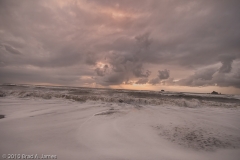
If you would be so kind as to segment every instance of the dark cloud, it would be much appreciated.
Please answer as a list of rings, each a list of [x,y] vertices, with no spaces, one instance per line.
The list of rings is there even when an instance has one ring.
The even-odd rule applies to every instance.
[[[148,82],[148,78],[143,78],[139,79],[136,83],[137,84],[146,84]]]
[[[178,85],[190,86],[194,86],[215,85],[213,81],[212,82],[214,74],[219,70],[218,67],[219,66],[209,66],[211,67],[206,67],[198,70],[192,75],[187,78],[183,79],[182,79],[176,83],[180,84]]]
[[[21,52],[15,48],[9,45],[5,44],[1,44],[1,46],[3,46],[7,52],[8,51],[10,53],[19,55],[20,53],[21,55]]]
[[[104,67],[102,68],[96,68],[95,70],[98,76],[104,76],[105,75],[108,68],[108,65],[104,65]]]
[[[134,66],[133,70],[133,74],[137,77],[147,77],[152,73],[148,70],[144,73],[143,69],[142,64],[136,64],[138,65]]]
[[[154,85],[159,84],[160,80],[158,77],[156,78],[154,78],[149,81],[150,84]]]
[[[125,75],[124,74],[114,73],[112,74],[111,74],[105,77],[101,80],[100,81],[99,83],[105,86],[112,85],[117,85],[121,84],[125,81],[127,81],[127,79]]]
[[[166,70],[159,70],[158,73],[159,73],[158,78],[162,80],[167,79],[169,78],[170,74],[169,70],[165,69]]]
[[[201,69],[195,72],[195,74],[188,77],[177,82],[178,85],[189,86],[198,86],[196,87],[203,86],[214,86],[227,87],[231,86],[233,87],[240,88],[240,79],[239,72],[240,74],[239,62],[238,62],[234,64],[234,70],[230,72],[228,71],[227,73],[221,71],[223,64],[222,65],[220,68],[216,66],[212,66]]]
[[[95,65],[97,61],[97,59],[96,54],[90,52],[85,55],[86,59],[85,60],[86,64],[91,65]]]
[[[105,63],[106,63],[110,64],[110,68],[111,68],[107,77],[103,77],[103,78],[99,83],[104,85],[108,85],[107,83],[109,83],[109,85],[113,84],[123,84],[123,83],[127,84],[130,79],[135,77],[140,78],[146,78],[150,76],[152,72],[144,68],[144,59],[147,55],[147,50],[150,43],[149,39],[148,41],[149,34],[145,33],[138,36],[134,39],[132,41],[133,46],[132,47],[131,52],[110,52],[110,53],[106,55]],[[144,52],[142,51],[145,50]]]
[[[220,67],[219,72],[224,73],[229,73],[231,71],[232,67],[232,63],[235,58],[234,56],[230,55],[223,55],[225,56],[221,56],[220,59],[220,60],[222,64],[221,69]]]
[[[37,68],[29,66],[27,68],[23,66],[19,67],[20,66],[13,66],[11,67],[0,67],[0,74],[1,80],[0,78],[0,83],[9,83],[7,82],[16,83],[22,83],[24,84],[29,83],[50,84],[67,85],[72,86],[80,84],[78,83],[86,84],[90,85],[95,82],[91,77],[93,76],[89,69],[87,68],[82,68],[83,71],[79,72],[79,68],[71,68],[65,67],[67,68],[62,68],[60,72],[58,69],[55,69],[55,72],[46,68]],[[84,75],[86,75],[83,77],[79,77],[79,74]]]
[[[149,83],[149,84],[156,85],[161,83],[161,84],[165,85],[166,80],[169,79],[170,75],[170,71],[166,69],[162,70],[159,70],[158,72],[158,76],[157,77],[150,80]],[[169,80],[168,82],[170,82]]]
[[[236,0],[223,1],[215,0],[208,1],[188,0],[175,1],[163,0],[110,0],[78,0],[54,0],[50,1],[44,0],[38,1],[24,0],[20,1],[8,0],[0,0],[0,55],[1,79],[11,82],[20,77],[22,82],[36,81],[28,76],[21,76],[22,71],[8,69],[15,67],[25,71],[33,77],[39,77],[39,73],[34,71],[33,68],[46,70],[38,80],[46,82],[65,84],[64,79],[75,83],[79,79],[89,78],[98,75],[90,81],[104,86],[113,85],[129,84],[133,80],[144,80],[149,79],[149,83],[154,85],[158,84],[173,85],[200,86],[214,85],[238,87],[238,68],[237,64],[240,60],[240,38],[240,30],[239,11],[240,1]],[[185,70],[189,77],[183,77],[177,74],[178,70]],[[63,67],[68,69],[67,76],[72,78],[64,78]],[[158,72],[158,68],[169,68],[171,72],[171,78],[169,70],[162,70]],[[100,68],[99,64],[108,65],[108,69]],[[170,82],[172,77],[179,81],[175,83]],[[48,79],[49,75],[55,75],[59,75]],[[82,86],[85,81],[81,81],[78,85]]]
[[[149,39],[150,33],[148,32],[146,33],[145,33],[141,35],[135,37],[136,40],[138,45],[140,46],[140,49],[148,49],[151,44],[151,40]]]

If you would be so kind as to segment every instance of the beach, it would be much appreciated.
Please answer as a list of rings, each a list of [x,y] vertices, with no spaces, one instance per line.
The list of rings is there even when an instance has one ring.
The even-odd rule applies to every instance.
[[[68,98],[58,98],[54,97],[42,98],[33,94],[37,95],[36,90],[53,95],[53,92],[59,93],[60,88],[51,89],[47,88],[48,92],[44,89],[35,88],[11,87],[13,88],[6,87],[1,90],[6,96],[0,98],[0,114],[5,115],[5,118],[0,119],[0,139],[1,143],[0,148],[1,154],[18,154],[22,157],[29,155],[29,159],[33,159],[36,154],[38,158],[47,159],[80,159],[125,160],[129,159],[152,160],[158,159],[171,160],[237,160],[240,156],[240,108],[237,98],[232,104],[229,98],[224,102],[205,101],[200,98],[187,98],[183,95],[180,99],[172,96],[168,99],[162,95],[166,99],[164,103],[160,104],[154,99],[160,99],[160,95],[152,99],[153,94],[143,92],[150,95],[145,98],[149,99],[149,103],[145,103],[145,99],[140,100],[136,100],[136,92],[134,101],[126,101],[132,96],[117,96],[119,101],[112,99],[112,102],[90,98],[85,101]],[[62,94],[68,95],[73,90],[65,89],[61,89]],[[97,91],[92,88],[93,95],[102,95],[103,91]],[[75,89],[82,93],[77,96],[87,95],[82,91],[87,89]],[[109,92],[120,92],[113,90],[106,90]],[[123,91],[130,95],[129,91]],[[29,96],[23,96],[23,93]]]

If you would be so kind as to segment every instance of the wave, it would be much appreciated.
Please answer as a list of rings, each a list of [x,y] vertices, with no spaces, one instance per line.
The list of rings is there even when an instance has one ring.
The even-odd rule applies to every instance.
[[[33,86],[20,86],[9,85],[5,86],[0,86],[0,97],[14,96],[20,98],[40,98],[44,99],[59,98],[77,101],[81,102],[94,101],[110,102],[119,103],[123,103],[139,105],[172,105],[191,108],[203,107],[204,106],[236,107],[240,107],[240,100],[236,95],[232,96],[226,95],[219,95],[201,94],[187,93],[167,92],[145,91],[118,90],[110,89],[98,89],[88,88],[66,87],[59,87]]]

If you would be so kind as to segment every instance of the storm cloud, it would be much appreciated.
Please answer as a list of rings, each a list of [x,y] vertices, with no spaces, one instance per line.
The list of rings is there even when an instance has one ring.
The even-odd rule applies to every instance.
[[[234,68],[235,69],[231,70],[228,63],[227,67],[225,63],[222,63],[220,67],[217,67],[220,65],[216,65],[202,68],[203,69],[198,69],[195,73],[195,74],[188,77],[177,82],[177,84],[187,86],[221,86],[225,87],[234,86],[237,88],[240,88],[240,67],[240,63],[238,62],[233,63],[228,61],[231,65],[233,64]],[[223,73],[223,68],[226,68],[226,71],[225,69]]]
[[[191,86],[195,87],[202,86],[229,86],[240,88],[239,79],[240,44],[239,13],[240,1],[236,0],[223,1],[215,0],[204,1],[192,0],[173,1],[165,0],[120,0],[53,0],[49,1],[45,0],[38,1],[26,0],[19,1],[11,0],[0,0],[0,7],[0,83],[18,83],[51,84],[85,86],[97,85],[102,86],[141,84]]]
[[[104,76],[105,75],[108,68],[108,65],[104,65],[104,67],[102,68],[96,68],[95,70],[98,76]]]
[[[6,44],[2,44],[2,45],[5,49],[7,51],[10,53],[15,54],[21,54],[21,52],[13,47]]]
[[[136,83],[137,84],[146,84],[148,82],[148,78],[143,78],[139,79]]]
[[[236,57],[230,56],[232,55],[228,56],[230,55],[227,55],[220,57],[220,60],[222,64],[221,69],[220,67],[219,72],[223,73],[227,73],[231,72],[232,68],[232,63],[235,58]]]
[[[160,80],[158,77],[156,78],[154,78],[149,81],[150,84],[154,85],[159,84]]]
[[[158,78],[161,79],[168,79],[170,75],[169,70],[166,69],[161,71],[160,69],[158,72],[159,73]]]

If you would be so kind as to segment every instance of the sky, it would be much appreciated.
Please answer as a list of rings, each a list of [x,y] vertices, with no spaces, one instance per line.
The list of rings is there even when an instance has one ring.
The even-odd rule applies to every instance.
[[[27,0],[0,0],[0,83],[77,86],[86,87],[98,87],[144,90],[162,90],[185,92],[199,92],[208,93],[214,90],[220,92],[228,94],[240,94],[240,0],[234,0],[43,0],[39,1]]]

